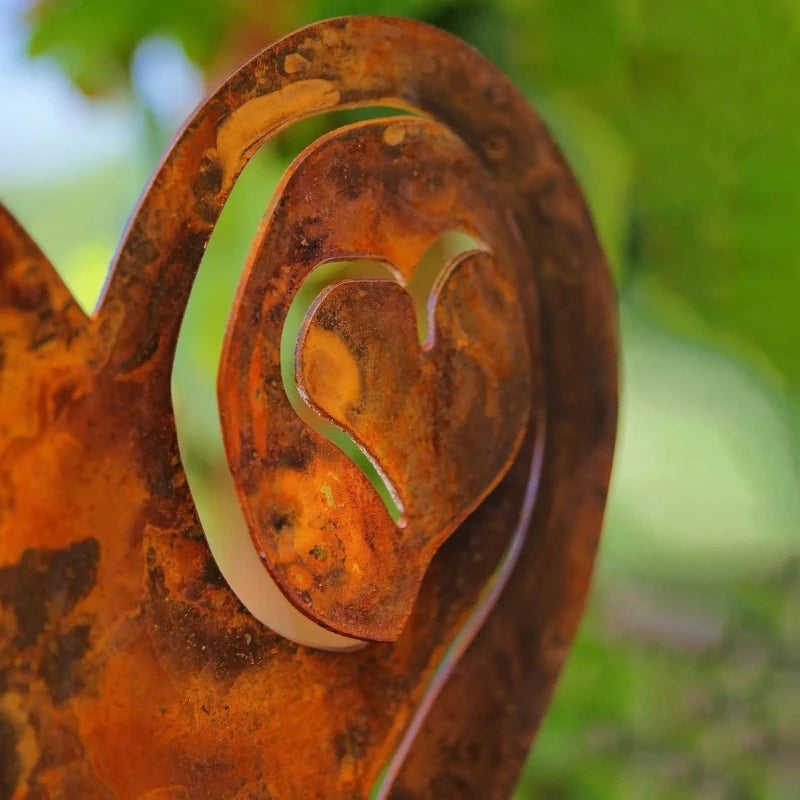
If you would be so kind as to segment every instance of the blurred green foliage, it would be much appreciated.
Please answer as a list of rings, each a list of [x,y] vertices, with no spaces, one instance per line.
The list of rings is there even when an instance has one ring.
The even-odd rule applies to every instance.
[[[225,39],[236,20],[233,4],[210,0],[192,0],[188,2],[164,2],[160,0],[139,0],[135,2],[110,3],[105,0],[79,0],[75,2],[49,2],[40,4],[31,15],[34,23],[29,40],[29,53],[33,56],[45,54],[55,58],[78,86],[88,94],[103,94],[128,84],[130,62],[140,41],[155,32],[174,37],[181,43],[190,59],[205,67],[217,53],[220,41]]]
[[[620,300],[624,382],[618,456],[595,594],[562,683],[519,787],[518,798],[593,800],[597,798],[791,798],[800,796],[800,571],[796,559],[800,521],[800,312],[800,5],[795,0],[664,2],[656,0],[308,0],[265,3],[254,0],[124,0],[47,0],[30,11],[30,54],[52,58],[90,95],[128,93],[131,61],[141,40],[157,33],[175,38],[211,82],[280,34],[317,19],[348,13],[384,13],[418,17],[469,40],[504,69],[531,99],[558,138],[581,180],[616,279]],[[257,156],[235,188],[206,254],[183,329],[173,385],[177,411],[191,433],[180,443],[204,519],[222,524],[231,507],[214,499],[221,462],[213,385],[224,324],[247,247],[283,165],[330,120],[305,123]],[[158,129],[157,146],[143,151],[139,160],[49,191],[15,187],[5,199],[47,249],[83,302],[91,306],[124,218],[172,131]]]
[[[626,604],[596,603],[580,637],[541,736],[533,750],[519,789],[519,797],[546,800],[604,800],[608,798],[763,798],[793,800],[800,790],[798,743],[800,704],[800,561],[794,559],[775,572],[739,586],[725,615],[667,612],[663,604],[637,594],[626,596]]]

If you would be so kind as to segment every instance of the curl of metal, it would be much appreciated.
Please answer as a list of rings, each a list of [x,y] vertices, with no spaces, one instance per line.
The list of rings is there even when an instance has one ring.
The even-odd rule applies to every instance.
[[[82,315],[44,255],[0,206],[0,642],[0,731],[9,745],[0,760],[0,787],[10,796],[108,798],[387,797],[392,784],[402,798],[457,796],[460,786],[489,799],[508,795],[547,704],[584,606],[605,503],[615,437],[617,352],[610,278],[579,188],[547,130],[519,92],[476,51],[446,33],[409,20],[361,16],[322,22],[287,36],[246,63],[199,108],[170,148],[130,220],[95,314]],[[434,544],[424,537],[402,612],[375,623],[336,596],[328,607],[302,575],[286,596],[327,627],[354,636],[392,641],[344,655],[307,651],[258,626],[221,580],[202,534],[178,453],[169,381],[180,325],[207,240],[238,174],[258,147],[298,119],[336,109],[371,105],[409,109],[431,122],[368,124],[357,132],[362,143],[378,130],[382,148],[398,146],[414,124],[423,132],[420,146],[456,159],[466,176],[436,230],[416,230],[413,243],[393,249],[397,236],[356,250],[352,242],[325,253],[304,232],[295,244],[296,263],[369,256],[409,272],[456,208],[456,226],[488,242],[488,252],[513,287],[530,368],[523,377],[529,394],[503,468],[490,470],[469,498],[453,501],[432,525]],[[275,578],[291,580],[258,532],[268,527],[248,505],[271,462],[258,448],[271,421],[256,414],[240,425],[247,377],[235,349],[268,326],[262,298],[269,297],[280,329],[291,298],[266,266],[275,247],[293,245],[278,205],[270,207],[271,223],[254,247],[225,359],[242,385],[221,401],[229,454],[254,538]],[[304,382],[310,401],[336,422],[336,412]],[[255,381],[283,393],[280,369]],[[330,298],[340,316],[350,313],[345,289]],[[368,427],[352,426],[355,437],[374,456]],[[378,498],[362,474],[357,500]],[[238,322],[249,298],[259,298],[248,323]],[[282,465],[305,463],[291,445]],[[264,353],[276,343],[273,335],[258,340]],[[480,180],[494,212],[480,205]],[[305,333],[322,322],[310,312]],[[284,194],[301,163],[278,190]],[[499,306],[513,319],[513,302]],[[298,385],[307,380],[297,360]]]

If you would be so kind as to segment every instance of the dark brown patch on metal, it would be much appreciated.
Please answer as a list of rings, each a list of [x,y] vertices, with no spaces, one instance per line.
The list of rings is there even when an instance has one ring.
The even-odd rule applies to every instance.
[[[51,551],[39,550],[25,550],[20,561],[16,565],[0,568],[0,603],[13,609],[17,622],[17,631],[14,642],[17,647],[24,648],[31,646],[49,623],[57,620],[72,611],[78,601],[89,593],[95,584],[100,550],[97,539],[91,538],[77,542],[66,548]]]
[[[15,727],[6,717],[0,714],[0,800],[11,800],[14,796],[21,771],[21,766],[19,756],[17,752],[17,736]]]
[[[79,669],[79,663],[89,648],[90,627],[86,625],[78,625],[62,635],[58,635],[48,642],[47,647],[39,667],[38,674],[45,682],[55,703],[59,704],[80,691],[85,684]]]

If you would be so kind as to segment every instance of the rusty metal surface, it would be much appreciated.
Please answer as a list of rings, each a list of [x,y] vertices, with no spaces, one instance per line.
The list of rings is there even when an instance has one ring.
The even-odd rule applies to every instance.
[[[396,640],[409,613],[426,567],[436,549],[507,471],[524,435],[530,404],[537,362],[530,357],[523,316],[508,267],[527,258],[481,165],[457,137],[436,123],[414,118],[394,118],[347,127],[314,144],[290,169],[252,253],[228,333],[220,374],[220,405],[230,462],[255,543],[285,594],[315,621],[346,635],[376,640]],[[403,513],[397,525],[364,475],[342,451],[309,428],[290,406],[278,377],[280,341],[288,309],[300,285],[320,262],[366,258],[383,261],[398,275],[395,282],[360,280],[328,287],[317,299],[298,341],[297,386],[311,405],[349,433],[368,451],[393,486]],[[413,301],[400,282],[410,282],[426,250],[442,234],[457,229],[471,233],[493,253],[466,254],[428,302],[436,317],[430,347],[420,347]]]
[[[386,797],[389,775],[397,798],[507,797],[546,706],[583,608],[605,501],[616,421],[616,351],[612,293],[608,274],[578,187],[540,120],[505,78],[472,49],[439,30],[405,20],[365,17],[324,22],[288,36],[247,63],[202,106],[169,151],[135,213],[121,244],[102,302],[93,317],[83,315],[45,257],[0,206],[0,798],[272,798],[276,799]],[[374,104],[411,109],[437,120],[377,121],[332,134],[297,162],[279,189],[242,281],[221,366],[220,405],[228,455],[254,541],[288,597],[307,614],[336,630],[392,641],[342,655],[307,650],[277,636],[251,618],[221,578],[200,527],[178,452],[170,395],[170,374],[179,326],[206,241],[237,175],[259,144],[296,119],[333,108]],[[298,351],[296,381],[311,403],[348,430],[380,463],[407,512],[402,532],[415,546],[392,548],[399,531],[360,472],[287,410],[275,348],[296,282],[327,258],[372,258],[394,265],[398,284],[408,281],[427,246],[448,229],[477,237],[485,251],[460,257],[439,288],[434,346],[422,350],[400,285],[386,281],[337,284],[309,311]],[[347,580],[331,580],[334,562],[310,555],[324,526],[297,516],[321,505],[318,469],[328,459],[347,488],[329,517],[346,528]],[[395,409],[396,390],[418,375],[407,404]],[[436,381],[459,381],[448,410],[436,408],[449,390]],[[356,354],[349,400],[342,367]],[[301,512],[274,513],[301,498]]]

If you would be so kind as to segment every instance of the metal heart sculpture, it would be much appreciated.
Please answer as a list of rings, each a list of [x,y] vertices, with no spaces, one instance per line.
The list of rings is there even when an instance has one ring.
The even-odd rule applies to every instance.
[[[438,123],[403,117],[358,124],[326,136],[298,158],[283,180],[253,251],[228,333],[220,375],[220,405],[230,462],[256,546],[286,596],[316,622],[348,636],[376,640],[396,640],[411,609],[425,570],[434,552],[507,472],[525,434],[534,382],[538,383],[538,359],[530,356],[539,341],[528,336],[511,274],[526,258],[518,233],[502,213],[488,174],[461,140]],[[280,341],[296,291],[321,262],[365,258],[382,261],[397,277],[393,283],[363,280],[328,286],[309,312],[297,347],[297,387],[310,405],[351,435],[375,463],[397,500],[402,517],[395,523],[369,481],[341,450],[307,427],[290,406],[280,379]],[[468,253],[454,262],[428,300],[432,341],[420,347],[413,302],[402,285],[411,282],[425,250],[440,235],[455,228],[472,232],[507,267],[504,271],[489,252]]]
[[[401,18],[361,17],[321,22],[283,38],[239,69],[195,112],[165,157],[131,218],[95,314],[83,314],[43,253],[0,205],[0,798],[146,800],[439,798],[508,796],[545,709],[582,611],[596,551],[613,451],[617,407],[614,308],[609,275],[579,188],[540,119],[510,83],[475,50],[439,30]],[[258,621],[227,583],[200,524],[178,449],[170,383],[178,333],[202,254],[228,194],[249,157],[270,137],[303,117],[356,106],[388,106],[417,114],[342,127],[313,144],[289,169],[269,207],[240,284],[219,369],[219,404],[227,456],[252,542],[248,550],[259,579],[320,626],[371,645],[336,654],[299,646]],[[426,309],[408,299],[429,249],[456,231],[477,245],[456,253],[427,291]],[[305,311],[294,342],[288,334],[292,306],[328,264],[362,264],[362,280],[334,280]],[[371,463],[399,512],[394,515],[357,459]],[[336,436],[353,443],[348,456]]]

